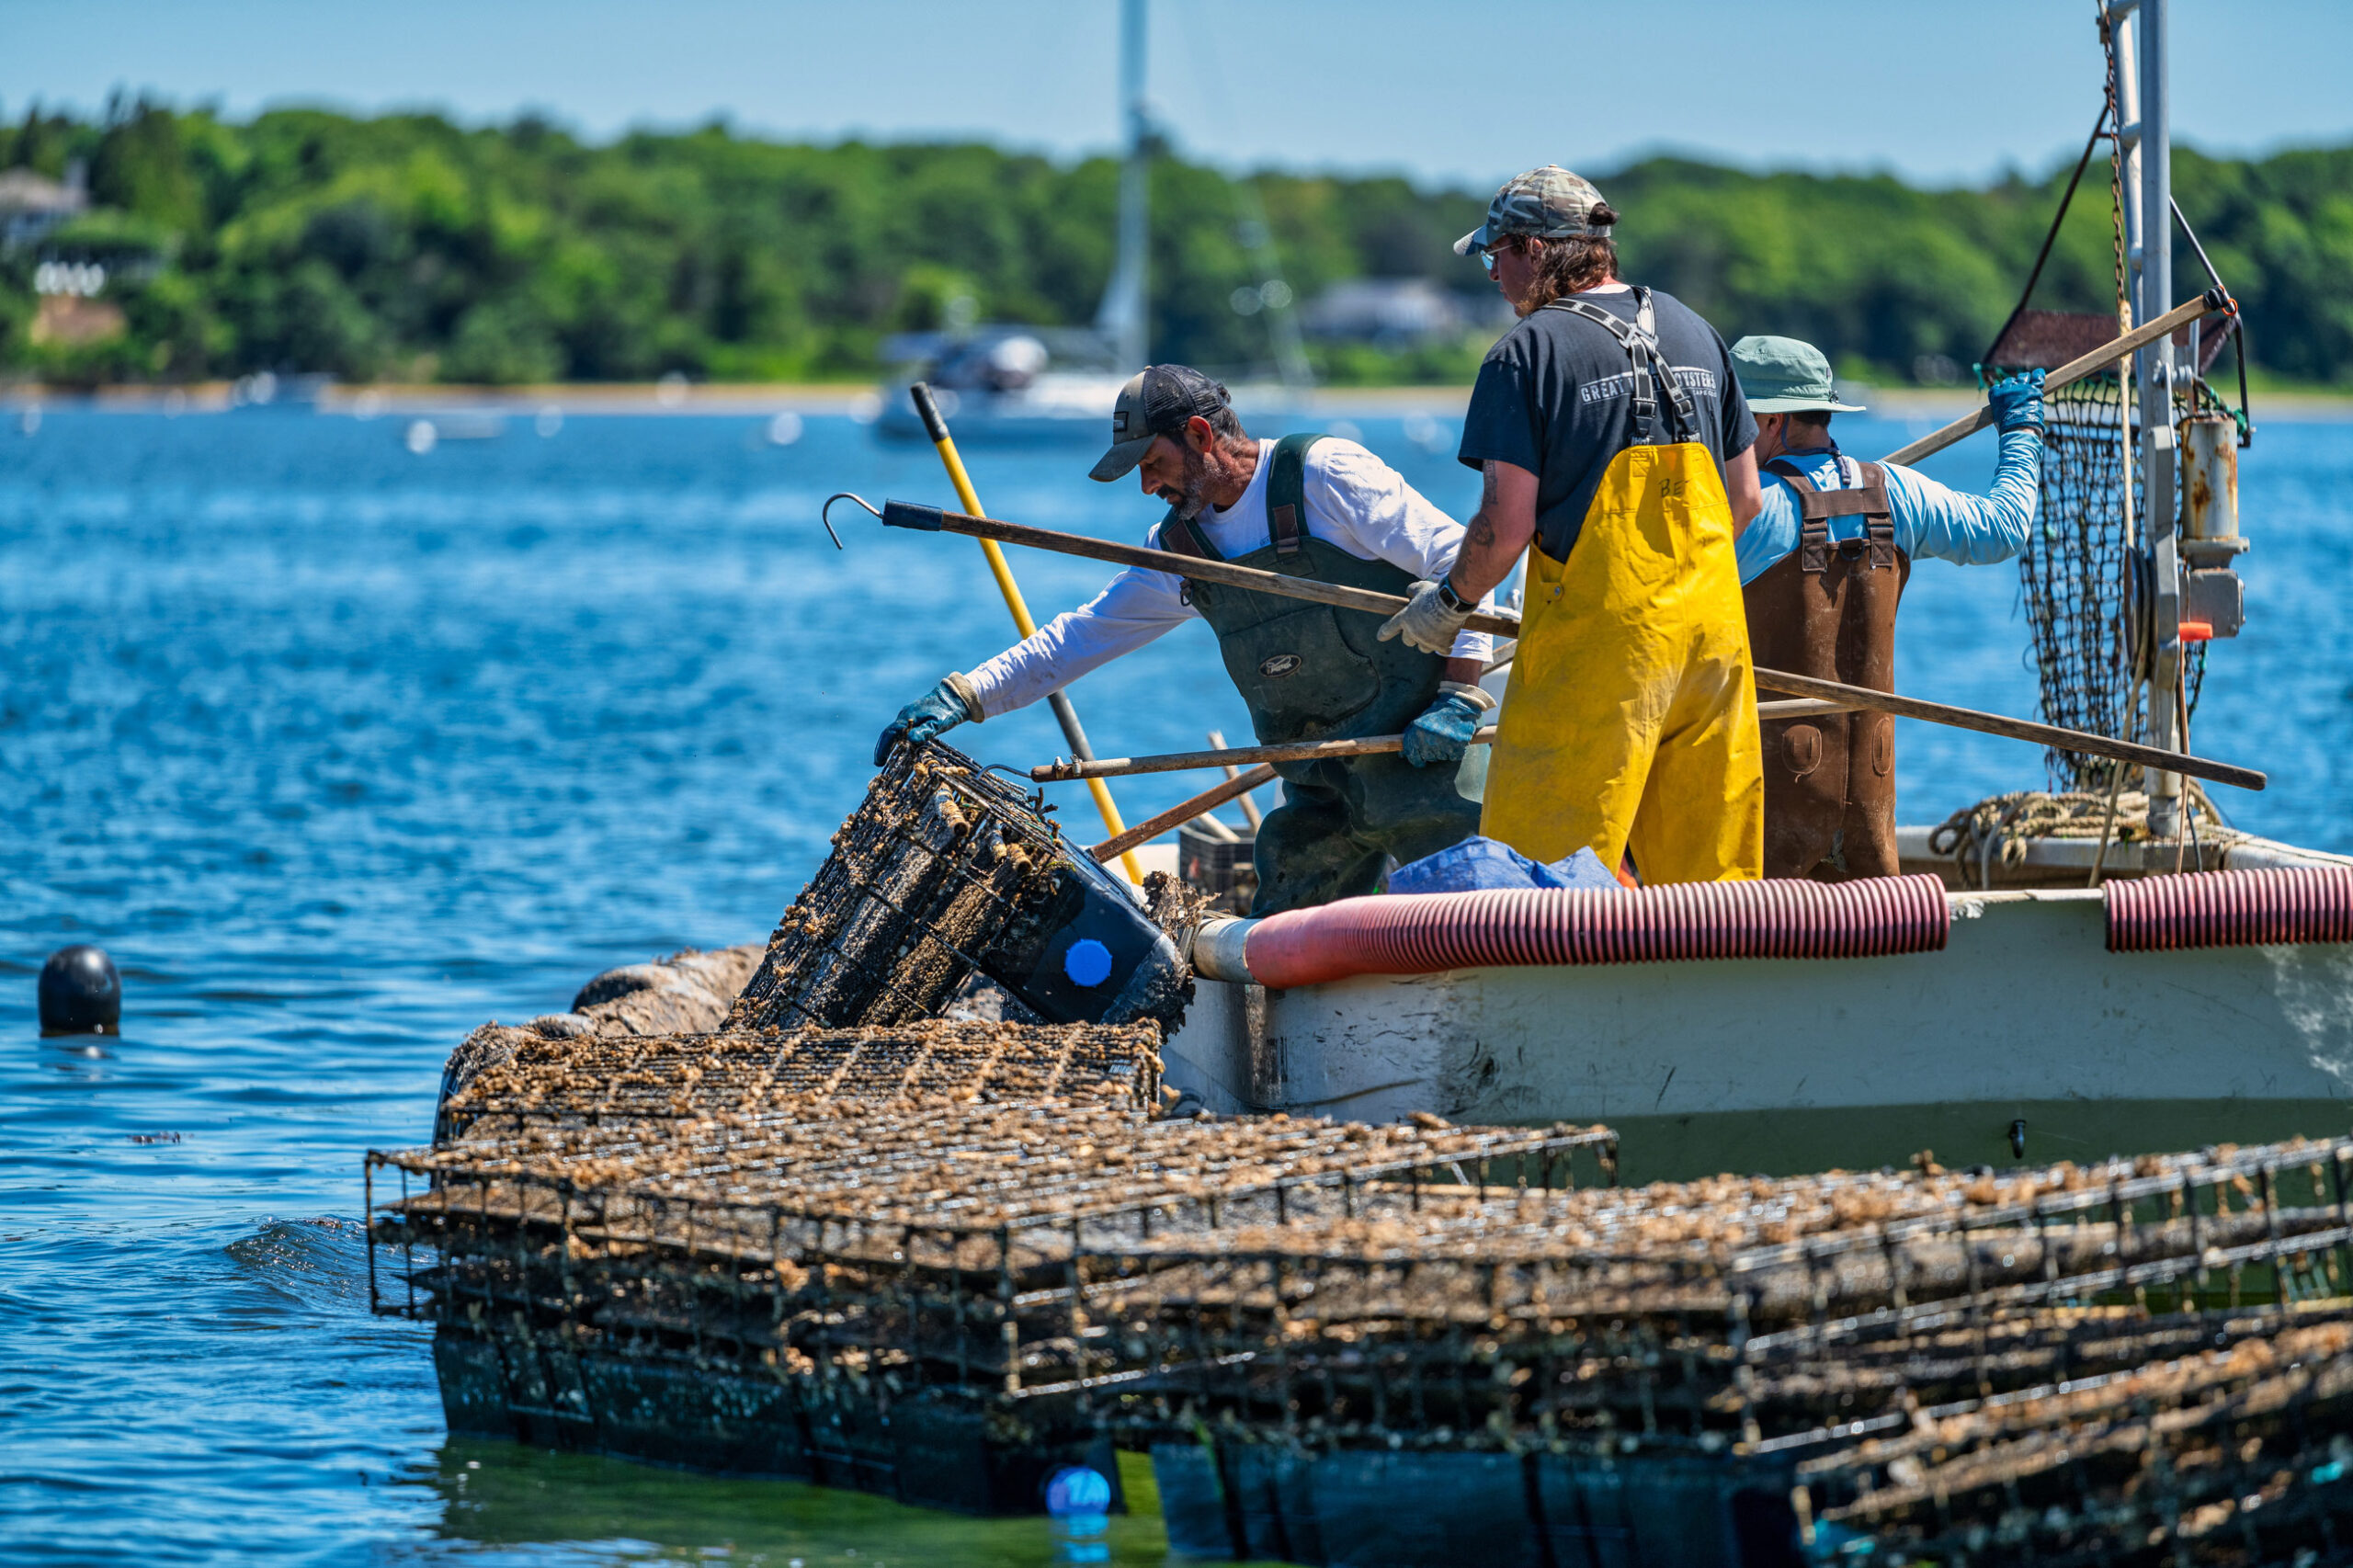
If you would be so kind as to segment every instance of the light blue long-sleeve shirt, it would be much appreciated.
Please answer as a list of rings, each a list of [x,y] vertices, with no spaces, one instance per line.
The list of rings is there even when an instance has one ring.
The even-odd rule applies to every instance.
[[[1936,558],[1965,564],[1990,564],[2011,559],[2025,547],[2036,515],[2041,444],[2039,433],[2029,428],[2002,435],[1995,481],[1988,495],[1965,494],[1905,467],[1883,464],[1895,542],[1909,559]],[[1802,518],[1797,492],[1787,481],[1760,469],[1762,507],[1738,537],[1737,558],[1742,584],[1750,583],[1798,547]],[[1820,489],[1853,488],[1860,483],[1860,462],[1827,448],[1782,454]],[[1864,518],[1858,514],[1826,518],[1833,540],[1864,536]]]

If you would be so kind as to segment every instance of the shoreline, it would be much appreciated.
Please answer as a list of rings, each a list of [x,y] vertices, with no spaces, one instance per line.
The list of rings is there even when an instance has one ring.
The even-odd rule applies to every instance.
[[[884,382],[801,383],[719,382],[554,383],[508,387],[430,383],[382,383],[362,386],[331,385],[313,395],[254,404],[240,394],[240,382],[217,381],[165,387],[136,385],[78,390],[31,383],[0,384],[0,410],[52,407],[128,413],[217,414],[249,408],[254,412],[319,413],[365,418],[469,411],[529,415],[550,409],[566,415],[748,415],[785,412],[870,417],[889,388]],[[1307,411],[1321,415],[1461,417],[1472,390],[1467,384],[1315,388],[1304,394]],[[1966,412],[1978,402],[1963,388],[1882,388],[1856,384],[1841,391],[1870,405],[1874,415],[1898,419],[1949,419]],[[2353,419],[2353,392],[2264,392],[2253,394],[2256,421],[2331,422]]]

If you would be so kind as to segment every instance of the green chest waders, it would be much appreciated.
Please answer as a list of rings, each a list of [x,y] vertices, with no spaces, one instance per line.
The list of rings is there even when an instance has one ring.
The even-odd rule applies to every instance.
[[[1195,581],[1188,595],[1216,634],[1229,673],[1248,707],[1261,744],[1400,733],[1436,701],[1445,661],[1377,636],[1384,617]],[[1435,852],[1477,832],[1487,748],[1472,745],[1460,765],[1415,768],[1396,754],[1278,766],[1285,783],[1285,802],[1264,818],[1255,846],[1259,890],[1252,914],[1260,915],[1374,892],[1392,855],[1401,864]],[[1412,574],[1387,562],[1358,559],[1307,531],[1302,460],[1319,434],[1284,437],[1275,447],[1266,486],[1268,544],[1235,558],[1233,563],[1403,597],[1411,595]],[[1223,560],[1194,521],[1164,526],[1162,547],[1213,561]]]

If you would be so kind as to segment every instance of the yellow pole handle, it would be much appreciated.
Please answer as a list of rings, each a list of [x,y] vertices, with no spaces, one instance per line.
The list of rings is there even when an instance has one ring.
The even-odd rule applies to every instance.
[[[999,544],[994,540],[978,540],[1019,634],[1024,640],[1034,634],[1037,627]],[[952,438],[942,423],[934,437],[935,445],[961,505],[972,515],[984,515],[975,491]],[[1116,838],[1125,832],[1125,824],[1106,783],[1098,778],[1086,780],[1099,814],[1110,836]],[[1121,869],[1131,882],[1142,885],[1142,874],[1131,850],[1119,857]]]

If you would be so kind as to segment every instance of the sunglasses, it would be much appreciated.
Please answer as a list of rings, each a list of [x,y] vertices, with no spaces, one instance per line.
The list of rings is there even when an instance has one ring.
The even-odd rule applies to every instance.
[[[1482,248],[1479,253],[1480,261],[1487,275],[1492,278],[1495,275],[1498,253],[1507,249],[1516,250],[1519,248],[1522,235],[1507,235]]]

